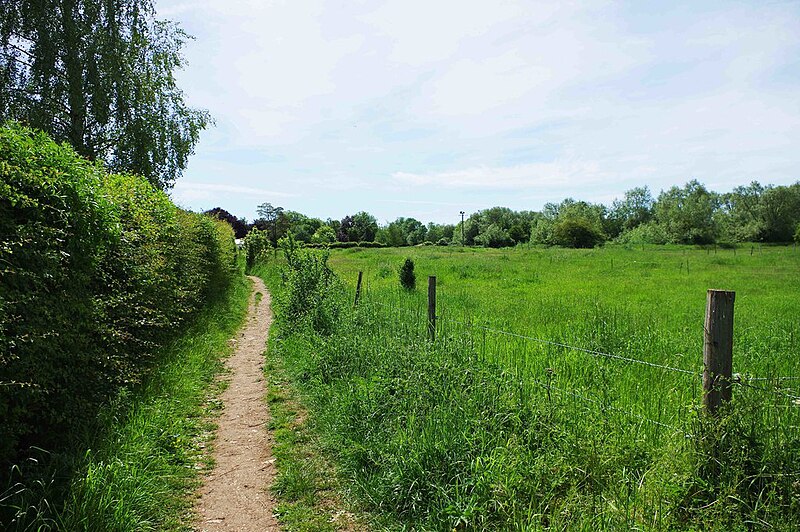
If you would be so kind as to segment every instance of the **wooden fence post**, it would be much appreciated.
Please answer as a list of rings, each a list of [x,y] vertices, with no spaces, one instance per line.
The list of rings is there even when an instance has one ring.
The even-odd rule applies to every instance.
[[[354,303],[354,307],[357,306],[360,298],[362,283],[363,271],[359,271],[358,273],[358,277],[355,295]]]
[[[703,360],[704,364],[703,379],[703,388],[704,392],[703,403],[706,411],[713,416],[723,402],[731,401],[732,357],[734,308],[735,292],[709,289],[707,293],[707,302],[704,333],[704,339]]]
[[[436,329],[436,276],[428,276],[428,331],[431,342],[435,341]]]

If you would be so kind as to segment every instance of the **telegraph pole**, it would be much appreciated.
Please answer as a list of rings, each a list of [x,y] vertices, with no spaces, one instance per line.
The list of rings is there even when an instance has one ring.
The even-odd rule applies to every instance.
[[[464,244],[464,219],[465,211],[460,211],[461,219],[461,237],[462,237],[461,241],[462,247]]]

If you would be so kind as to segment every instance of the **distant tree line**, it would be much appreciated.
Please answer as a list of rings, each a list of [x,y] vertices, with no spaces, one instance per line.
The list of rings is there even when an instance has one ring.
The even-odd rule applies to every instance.
[[[594,247],[608,241],[632,244],[698,244],[753,242],[779,242],[800,241],[800,182],[787,186],[762,185],[755,181],[723,194],[711,191],[695,179],[681,187],[674,186],[654,198],[647,186],[634,188],[608,206],[568,198],[559,203],[546,203],[541,211],[517,211],[504,207],[494,207],[473,213],[463,223],[449,224],[424,223],[413,218],[401,217],[384,225],[379,224],[374,216],[363,211],[337,219],[321,220],[265,203],[258,207],[259,218],[249,224],[218,208],[208,212],[231,223],[238,238],[254,227],[266,233],[273,246],[290,231],[299,242],[318,244],[341,242],[376,242],[387,246],[446,245],[454,244],[497,248],[526,243],[582,248]]]

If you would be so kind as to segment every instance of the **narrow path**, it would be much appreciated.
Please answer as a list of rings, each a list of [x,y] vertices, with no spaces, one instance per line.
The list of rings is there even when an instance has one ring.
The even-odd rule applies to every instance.
[[[266,388],[263,373],[263,354],[272,318],[269,295],[262,280],[252,276],[253,290],[246,326],[240,332],[234,354],[225,362],[231,373],[229,386],[222,394],[223,409],[214,446],[215,467],[206,478],[195,510],[199,517],[196,529],[202,531],[262,531],[279,530],[273,511],[274,502],[266,491],[274,475],[274,466],[271,457],[271,438],[266,427],[269,415],[265,399]],[[258,293],[263,294],[259,301]]]

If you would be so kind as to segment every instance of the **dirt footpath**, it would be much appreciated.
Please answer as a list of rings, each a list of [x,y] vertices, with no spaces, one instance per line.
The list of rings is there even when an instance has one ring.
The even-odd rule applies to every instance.
[[[216,466],[205,479],[195,511],[199,517],[196,531],[261,531],[280,530],[273,514],[274,502],[267,491],[275,472],[271,454],[272,442],[266,425],[269,415],[264,398],[266,391],[263,373],[263,354],[272,318],[269,295],[261,279],[250,277],[254,285],[247,322],[237,338],[235,353],[225,362],[231,373],[229,386],[221,396],[223,407],[213,451]],[[260,300],[255,296],[262,293]]]

